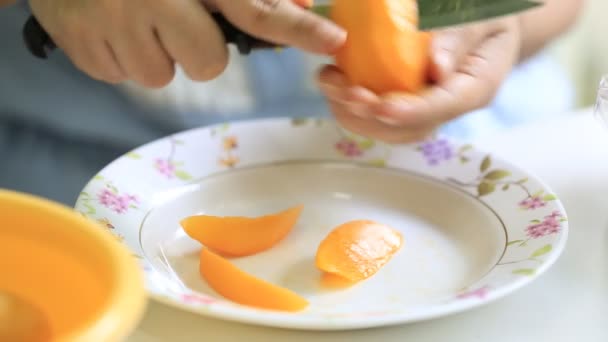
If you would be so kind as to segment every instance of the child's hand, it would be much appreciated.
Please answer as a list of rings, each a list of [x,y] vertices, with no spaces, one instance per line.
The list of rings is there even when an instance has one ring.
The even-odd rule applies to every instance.
[[[192,80],[209,80],[218,76],[226,67],[228,58],[227,47],[222,34],[209,14],[209,8],[220,10],[229,21],[241,29],[261,38],[281,44],[286,44],[316,53],[331,53],[345,41],[345,32],[329,21],[317,16],[288,0],[94,0],[29,0],[33,13],[58,46],[70,57],[77,67],[96,79],[114,83],[130,79],[147,87],[160,87],[170,82],[174,75],[174,64],[178,63]],[[303,5],[310,1],[296,0],[295,3]]]
[[[519,25],[517,17],[485,22],[437,32],[434,38],[433,55],[435,70],[433,77],[436,83],[418,95],[400,93],[379,95],[361,87],[350,85],[344,74],[334,66],[328,66],[322,70],[319,77],[320,87],[328,99],[332,111],[336,118],[345,128],[362,135],[393,143],[406,143],[424,139],[443,123],[474,110],[487,105],[494,97],[501,84],[517,61],[520,53],[520,42]]]

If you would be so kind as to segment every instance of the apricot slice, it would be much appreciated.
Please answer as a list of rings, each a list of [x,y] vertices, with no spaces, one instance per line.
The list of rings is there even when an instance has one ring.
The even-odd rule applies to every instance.
[[[302,310],[308,306],[308,301],[297,294],[285,288],[280,287],[255,277],[245,272],[227,260],[205,248],[201,251],[200,258],[200,273],[211,288],[224,297],[239,304],[272,310],[293,312]]]
[[[393,256],[401,247],[403,243],[402,235],[394,229],[388,226],[368,220],[355,220],[343,224],[333,229],[319,245],[315,259],[316,265],[320,270],[346,279],[354,283],[368,278],[374,275],[387,263],[391,260]]]
[[[294,227],[304,206],[299,205],[275,214],[251,218],[247,217],[224,217],[204,215],[191,216],[181,221],[184,231],[191,237],[211,249],[223,255],[238,257],[247,256],[267,250],[283,239]]]
[[[337,65],[346,75],[353,84],[365,87],[377,93],[382,94],[393,92],[417,92],[423,89],[428,82],[428,76],[430,69],[430,54],[431,34],[418,29],[419,18],[417,0],[334,0],[331,9],[330,15],[333,21],[346,30],[348,34],[346,43],[335,53],[335,61]]]

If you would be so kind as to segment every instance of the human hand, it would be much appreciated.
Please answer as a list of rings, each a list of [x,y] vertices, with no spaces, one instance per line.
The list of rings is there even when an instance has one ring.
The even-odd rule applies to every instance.
[[[222,73],[228,62],[227,46],[222,34],[210,15],[210,11],[219,11],[233,24],[243,30],[262,39],[299,48],[312,53],[329,54],[342,45],[346,37],[344,31],[331,22],[301,7],[310,6],[311,0],[157,0],[153,1],[137,0],[29,0],[33,13],[57,45],[64,51],[77,67],[95,79],[113,83],[132,80],[146,87],[163,87],[174,78],[176,62],[182,67],[190,79],[201,81],[210,80]]]
[[[490,103],[496,94],[501,84],[519,58],[520,45],[519,21],[516,17],[504,18],[447,29],[434,33],[432,52],[433,66],[429,76],[434,83],[418,94],[398,93],[376,94],[365,88],[350,84],[346,76],[336,66],[325,66],[319,74],[319,86],[326,97],[332,112],[341,125],[354,133],[392,143],[408,143],[424,139],[444,123],[473,110],[481,108]]]

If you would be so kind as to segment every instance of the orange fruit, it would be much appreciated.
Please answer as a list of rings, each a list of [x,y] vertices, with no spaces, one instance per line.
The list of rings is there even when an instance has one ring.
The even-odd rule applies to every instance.
[[[336,64],[346,75],[353,84],[365,87],[379,94],[391,92],[417,92],[424,88],[428,81],[428,76],[430,65],[430,53],[431,35],[418,29],[419,18],[417,0],[334,0],[330,15],[333,21],[348,32],[347,41],[335,55]]]
[[[403,241],[402,235],[394,229],[388,226],[368,220],[356,220],[342,224],[330,232],[318,247],[315,260],[317,267],[324,272],[344,278],[352,282],[357,282],[369,278],[378,272],[384,265],[388,263],[396,252],[402,247]]]
[[[186,233],[191,237],[211,249],[223,255],[236,257],[247,256],[267,250],[283,239],[294,227],[304,207],[299,205],[275,214],[256,217],[224,217],[205,215],[190,216],[181,221],[181,225]]]
[[[227,260],[207,249],[202,249],[200,256],[200,273],[211,288],[224,297],[237,303],[241,304],[265,309],[292,312],[303,310],[308,306],[307,300],[295,293],[285,288],[277,286],[255,277],[243,271]]]

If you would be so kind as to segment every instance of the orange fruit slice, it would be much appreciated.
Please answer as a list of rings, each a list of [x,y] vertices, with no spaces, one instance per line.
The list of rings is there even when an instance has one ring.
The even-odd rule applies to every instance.
[[[303,209],[302,205],[299,205],[275,214],[252,218],[246,217],[223,217],[204,215],[190,216],[181,221],[184,231],[191,237],[211,249],[223,255],[236,257],[247,256],[267,250],[283,239],[294,227]]]
[[[330,15],[333,21],[348,32],[347,41],[335,55],[336,64],[346,75],[353,84],[360,85],[380,94],[391,92],[418,92],[427,84],[430,65],[430,51],[431,37],[430,33],[419,31],[418,26],[419,21],[417,0],[334,0]]]
[[[227,260],[207,249],[202,249],[200,256],[200,273],[211,288],[224,297],[237,303],[254,307],[273,310],[293,312],[302,310],[308,306],[307,300],[295,293],[285,288],[277,286],[255,277],[243,271]]]
[[[378,272],[393,256],[401,247],[403,243],[402,235],[394,229],[388,226],[368,220],[357,220],[342,224],[330,232],[318,247],[315,261],[318,268],[323,271],[346,279],[352,282],[357,282],[369,278]]]

